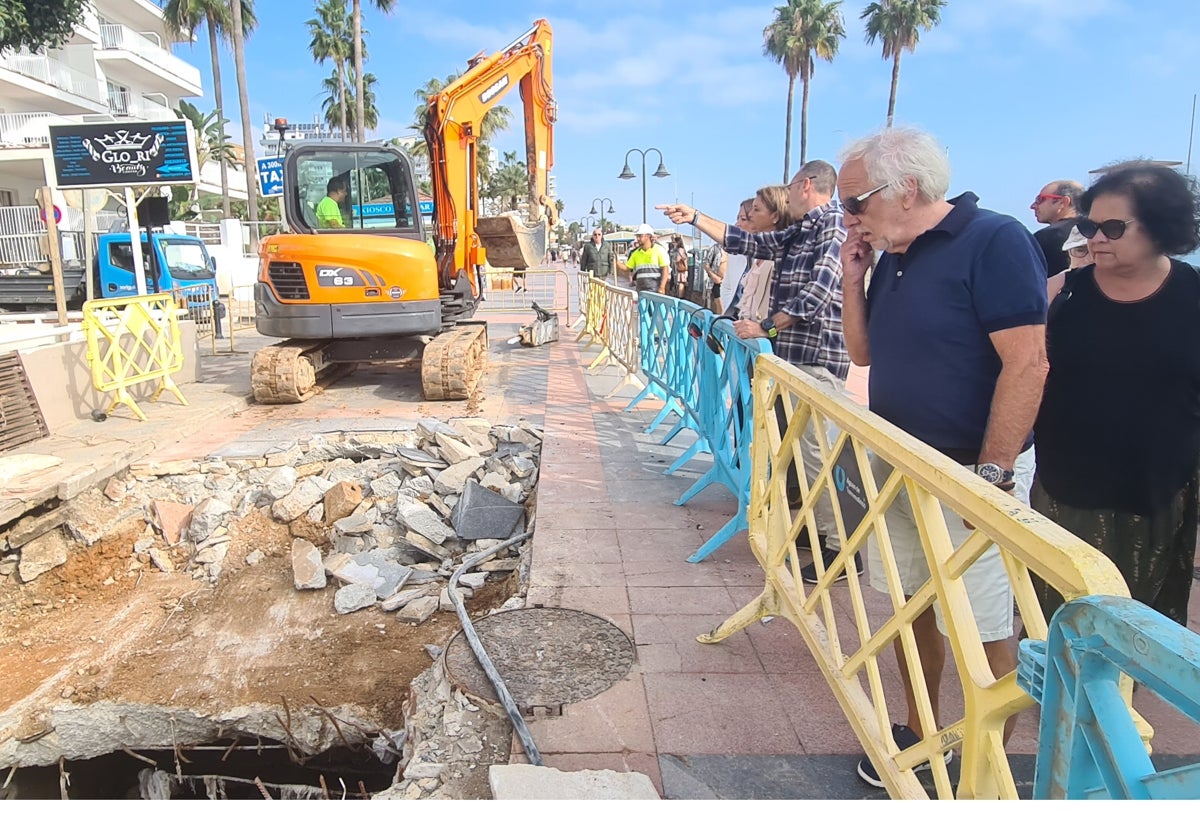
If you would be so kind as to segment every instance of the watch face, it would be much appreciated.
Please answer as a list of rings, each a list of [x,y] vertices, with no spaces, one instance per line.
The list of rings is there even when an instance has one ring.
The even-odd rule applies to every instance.
[[[977,466],[977,474],[987,482],[993,484],[997,484],[1003,482],[1003,471],[997,464],[986,463]]]

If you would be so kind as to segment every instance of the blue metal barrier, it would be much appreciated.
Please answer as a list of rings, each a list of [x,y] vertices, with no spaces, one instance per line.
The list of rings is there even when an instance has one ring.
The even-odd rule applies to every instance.
[[[721,483],[733,494],[737,502],[737,513],[687,560],[693,563],[700,562],[736,534],[748,529],[751,467],[750,448],[753,407],[752,383],[755,360],[759,353],[770,353],[770,343],[764,339],[739,339],[736,335],[732,319],[708,317],[704,338],[694,342],[701,346],[698,411],[701,440],[705,441],[714,458],[711,468],[690,487],[675,504],[683,505],[710,484]]]
[[[681,299],[675,325],[676,329],[673,342],[672,389],[682,403],[683,413],[675,425],[659,443],[665,445],[685,428],[693,430],[697,436],[696,440],[663,474],[671,475],[697,455],[712,451],[702,429],[702,414],[704,399],[702,378],[703,364],[710,351],[704,346],[714,316],[710,311],[695,304]]]
[[[1017,683],[1042,705],[1033,796],[1037,799],[1200,799],[1200,764],[1156,772],[1117,683],[1124,673],[1200,725],[1200,636],[1137,601],[1113,596],[1086,596],[1065,603],[1053,616],[1046,642],[1023,640],[1020,646]]]
[[[678,340],[675,334],[679,314],[678,299],[654,293],[643,292],[638,294],[638,307],[641,369],[648,382],[640,393],[633,398],[624,410],[629,412],[647,396],[653,396],[663,401],[664,405],[647,429],[647,433],[651,433],[672,413],[683,415],[683,409],[677,396],[672,390],[673,361],[679,354],[673,342]]]

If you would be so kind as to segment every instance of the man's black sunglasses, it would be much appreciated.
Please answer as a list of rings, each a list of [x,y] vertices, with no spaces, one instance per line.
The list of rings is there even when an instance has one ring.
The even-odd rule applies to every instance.
[[[1107,239],[1114,240],[1121,238],[1126,231],[1127,225],[1135,220],[1131,219],[1127,220],[1111,219],[1100,222],[1085,218],[1081,218],[1076,221],[1076,227],[1081,235],[1089,240],[1095,237],[1097,232],[1103,232]]]
[[[861,215],[865,208],[867,200],[876,193],[886,188],[889,184],[885,183],[869,190],[857,196],[845,198],[842,202],[845,211],[853,215]]]

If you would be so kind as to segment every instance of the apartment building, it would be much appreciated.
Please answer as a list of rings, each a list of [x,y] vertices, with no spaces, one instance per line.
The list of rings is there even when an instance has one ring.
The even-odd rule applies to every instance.
[[[0,207],[33,205],[36,189],[51,182],[53,170],[47,126],[52,123],[161,119],[175,119],[174,109],[181,99],[202,95],[200,69],[171,52],[171,40],[159,5],[151,0],[92,0],[83,20],[63,47],[36,53],[16,52],[0,53]],[[213,193],[221,191],[218,165],[212,163],[201,172],[200,190]],[[241,171],[230,170],[230,195],[243,200],[246,196],[246,179]],[[196,52],[207,56],[207,49]]]

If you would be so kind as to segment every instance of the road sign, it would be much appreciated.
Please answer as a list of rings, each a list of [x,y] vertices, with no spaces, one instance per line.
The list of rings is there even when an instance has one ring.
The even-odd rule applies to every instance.
[[[62,211],[56,204],[53,208],[54,223],[58,224],[62,222]],[[45,208],[39,208],[39,216],[42,222],[46,224],[47,218]]]
[[[258,159],[257,165],[262,194],[266,196],[277,196],[283,194],[283,160],[279,158]]]
[[[432,215],[434,208],[433,201],[431,200],[427,201],[423,200],[419,202],[419,210],[424,215]]]
[[[52,153],[57,184],[60,188],[78,188],[96,186],[124,186],[193,183],[197,169],[191,124],[179,119],[157,122],[93,123],[49,126]]]

